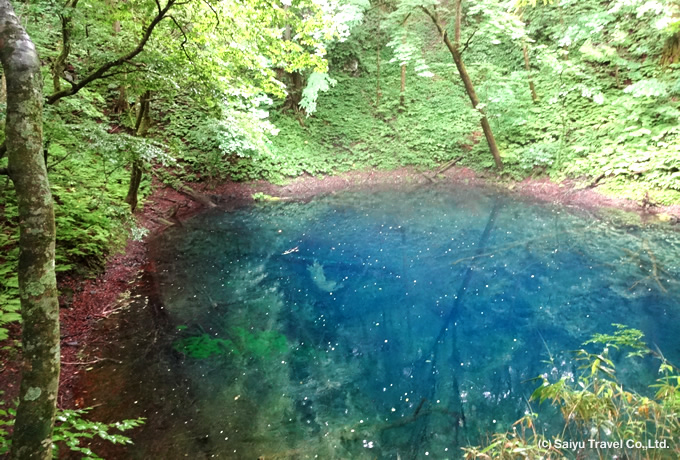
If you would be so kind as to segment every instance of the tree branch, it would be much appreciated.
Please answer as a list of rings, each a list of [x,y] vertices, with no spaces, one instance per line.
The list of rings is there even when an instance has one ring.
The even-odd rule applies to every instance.
[[[165,18],[169,10],[177,4],[177,0],[169,0],[166,6],[160,10],[146,29],[138,45],[130,52],[112,61],[107,62],[78,82],[74,84],[70,88],[55,92],[47,98],[46,103],[51,105],[64,97],[70,96],[75,94],[87,85],[96,80],[102,79],[106,72],[115,67],[117,67],[133,59],[143,51],[146,44],[149,40],[155,27]]]
[[[455,18],[454,39],[455,47],[458,48],[460,44],[461,27],[462,15],[462,0],[456,0],[455,7],[455,14],[456,14]]]
[[[442,38],[446,39],[447,34],[440,22],[439,19],[438,15],[435,10],[433,13],[426,8],[427,7],[421,6],[421,8],[431,19],[437,28]]]
[[[472,40],[474,36],[479,29],[479,28],[475,29],[474,29],[472,33],[468,38],[465,43],[461,51],[461,55],[462,54],[466,51]]]
[[[425,6],[421,6],[421,9],[431,18],[433,22],[437,27],[439,29],[441,29],[439,25],[439,22],[437,17],[436,12],[430,12]]]
[[[203,0],[203,4],[204,2],[211,10],[215,16],[216,20],[216,24],[214,29],[215,31],[218,27],[219,29],[220,23],[219,16],[217,12],[208,0]]]
[[[170,15],[166,16],[171,19],[177,27],[181,33],[183,37],[183,41],[180,46],[181,46],[183,52],[189,61],[193,64],[193,60],[192,59],[189,55],[185,47],[185,46],[188,41],[188,39],[182,27],[175,18],[174,16]]]

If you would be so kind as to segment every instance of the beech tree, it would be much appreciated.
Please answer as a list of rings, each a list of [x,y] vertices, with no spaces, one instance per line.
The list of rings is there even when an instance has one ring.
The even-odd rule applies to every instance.
[[[444,43],[450,52],[473,108],[479,111],[480,115],[480,123],[497,168],[502,169],[503,165],[492,129],[480,103],[473,84],[463,60],[462,54],[465,46],[461,44],[462,1],[463,0],[455,0],[454,5],[454,36],[452,41],[447,32],[446,26],[442,21],[438,13],[435,4],[431,9],[423,5],[421,7],[424,12],[431,18],[441,36]]]
[[[60,367],[59,313],[55,271],[55,228],[53,202],[43,155],[42,113],[43,103],[40,61],[33,43],[16,16],[9,0],[0,0],[0,57],[7,83],[7,106],[5,131],[8,166],[6,172],[12,180],[17,198],[20,227],[20,250],[18,274],[22,321],[22,353],[23,365],[19,404],[16,417],[11,455],[12,459],[50,459],[52,455],[51,437],[54,424]]]

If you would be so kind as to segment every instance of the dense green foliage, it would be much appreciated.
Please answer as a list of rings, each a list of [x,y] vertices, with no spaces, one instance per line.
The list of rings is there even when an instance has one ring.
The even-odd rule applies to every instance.
[[[647,191],[655,202],[676,202],[680,190],[678,156],[677,62],[662,61],[667,43],[673,43],[676,31],[671,2],[579,2],[561,1],[519,9],[496,2],[466,2],[462,41],[470,42],[464,56],[499,143],[508,176],[515,178],[547,173],[554,178],[575,177],[603,183],[603,188],[640,200]],[[335,88],[319,97],[317,112],[300,127],[287,119],[275,121],[282,131],[273,141],[288,163],[282,173],[324,173],[358,167],[392,167],[408,164],[429,167],[443,160],[463,156],[461,163],[478,169],[492,166],[477,126],[477,116],[471,109],[447,51],[436,40],[436,34],[428,18],[414,8],[406,26],[395,26],[401,10],[421,5],[417,2],[395,3],[395,13],[387,7],[373,9],[362,26],[356,28],[350,40],[331,49],[331,74],[337,81]],[[399,65],[406,64],[405,105],[400,106]],[[524,69],[522,43],[527,43],[532,75]],[[377,55],[381,57],[380,104],[377,98]],[[528,84],[530,76],[536,88],[538,100],[533,102]],[[526,27],[520,31],[509,16],[525,19]],[[393,41],[384,46],[389,36],[402,36],[404,44]],[[349,70],[348,62],[358,61],[357,71]]]

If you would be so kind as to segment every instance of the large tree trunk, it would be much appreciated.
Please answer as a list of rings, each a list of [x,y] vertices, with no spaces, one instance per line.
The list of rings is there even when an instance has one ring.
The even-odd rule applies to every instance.
[[[660,62],[664,66],[668,66],[676,63],[680,61],[680,33],[675,33],[667,39],[664,45]]]
[[[479,100],[477,96],[471,79],[467,71],[463,61],[460,49],[460,40],[462,11],[462,0],[456,0],[455,7],[455,29],[454,42],[451,41],[444,27],[440,21],[436,13],[432,13],[426,8],[422,8],[430,17],[440,33],[444,42],[451,54],[472,105],[481,115],[480,123],[497,168],[502,169],[503,165],[497,145],[494,136],[487,118],[483,110],[477,108],[479,104]]]
[[[59,317],[55,273],[55,231],[53,203],[42,153],[42,82],[39,59],[33,44],[18,20],[8,0],[0,0],[0,57],[7,81],[6,143],[9,161],[8,172],[13,182],[17,198],[20,227],[20,250],[18,274],[22,319],[22,356],[23,364],[19,403],[14,429],[10,459],[50,459],[52,455],[51,438],[55,417],[60,365]]]
[[[125,202],[129,204],[133,213],[136,209],[138,204],[138,193],[143,175],[141,158],[134,158],[131,167],[131,176],[128,191]],[[150,101],[151,91],[146,91],[140,98],[140,102],[135,127],[136,135],[140,137],[144,137],[150,124]]]
[[[302,112],[303,110],[299,103],[302,101],[302,95],[304,88],[305,81],[302,75],[298,70],[291,73],[287,73],[288,81],[287,89],[288,91],[287,100],[283,105],[291,109],[295,112]]]

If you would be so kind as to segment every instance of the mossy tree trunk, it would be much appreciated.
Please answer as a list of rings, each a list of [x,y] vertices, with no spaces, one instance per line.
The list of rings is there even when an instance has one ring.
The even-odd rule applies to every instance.
[[[143,175],[143,166],[142,159],[137,156],[132,161],[130,182],[125,202],[129,204],[133,213],[136,209],[138,204],[138,193]],[[151,92],[147,90],[140,98],[139,106],[135,126],[135,131],[137,136],[144,137],[150,125],[150,102]]]
[[[15,422],[10,459],[48,459],[52,457],[51,437],[54,424],[60,367],[59,314],[55,273],[55,229],[53,205],[42,149],[42,110],[43,100],[40,62],[35,47],[18,20],[8,0],[0,0],[0,55],[7,82],[6,144],[8,156],[8,173],[13,182],[17,198],[20,227],[20,251],[18,273],[22,320],[22,357],[23,363],[20,399]]]
[[[6,86],[6,81],[4,72],[0,78],[0,104],[5,104],[6,102],[7,93]],[[0,155],[1,159],[2,155]]]
[[[462,12],[462,0],[455,0],[455,18],[454,41],[451,41],[445,28],[438,16],[436,12],[432,12],[423,6],[422,8],[425,12],[432,20],[441,35],[444,42],[451,54],[472,105],[481,115],[480,123],[497,168],[502,169],[503,165],[497,145],[494,136],[488,120],[483,110],[478,108],[479,102],[475,89],[462,58],[460,47],[460,43]]]
[[[662,53],[661,61],[661,65],[666,66],[676,63],[680,61],[680,32],[674,34],[667,39],[664,45]]]

